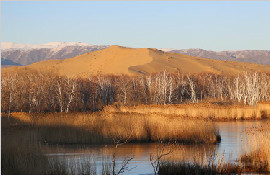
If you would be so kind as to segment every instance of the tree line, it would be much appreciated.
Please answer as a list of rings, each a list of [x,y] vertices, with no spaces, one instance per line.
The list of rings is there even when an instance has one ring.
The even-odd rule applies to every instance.
[[[178,73],[173,74],[166,71],[142,76],[134,76],[120,75],[122,76],[102,75],[93,76],[86,78],[72,78],[65,76],[60,76],[50,73],[46,73],[30,72],[22,75],[17,73],[6,73],[2,74],[1,85],[1,106],[2,112],[47,112],[96,111],[101,110],[104,106],[112,104],[125,105],[130,106],[142,104],[168,104],[197,103],[204,100],[213,99],[219,102],[226,102],[241,103],[249,105],[254,105],[261,101],[270,101],[270,75],[263,73],[245,73],[236,76],[212,74],[208,73],[193,75]]]

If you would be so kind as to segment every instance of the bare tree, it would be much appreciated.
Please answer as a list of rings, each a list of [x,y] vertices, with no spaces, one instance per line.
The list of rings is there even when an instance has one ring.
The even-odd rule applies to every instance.
[[[165,70],[162,72],[138,77],[120,76],[92,76],[87,79],[81,78],[72,78],[64,76],[60,76],[53,74],[47,74],[35,72],[30,72],[26,74],[20,75],[16,73],[6,73],[2,74],[1,102],[2,111],[10,113],[14,111],[29,112],[53,112],[57,111],[62,112],[89,110],[96,111],[102,109],[105,105],[109,105],[115,102],[119,102],[118,104],[130,105],[147,104],[164,104],[181,103],[187,100],[193,103],[197,103],[199,99],[213,98],[222,102],[228,100],[232,102],[242,103],[248,105],[255,105],[261,101],[270,101],[270,75],[263,73],[244,73],[237,76],[208,74],[190,75],[182,74],[179,72],[175,74],[170,73]]]
[[[120,100],[125,106],[127,103],[128,95],[130,90],[131,90],[129,79],[130,78],[126,76],[122,76],[117,79],[118,82],[118,86],[120,91],[119,96],[120,94]]]
[[[159,145],[158,143],[155,147],[155,152],[154,154],[150,154],[149,160],[150,158],[151,166],[153,167],[154,173],[156,175],[158,174],[159,168],[161,164],[162,160],[164,157],[169,155],[173,152],[174,148],[174,144],[163,144],[162,141],[159,141]]]
[[[60,110],[60,112],[63,112],[64,110],[64,89],[63,85],[64,86],[62,81],[60,78],[57,82],[56,86],[57,90],[56,93],[57,91],[57,99],[59,104]]]
[[[105,105],[107,105],[113,102],[114,101],[114,97],[112,83],[111,79],[108,77],[102,76],[98,76],[97,78],[97,82],[99,86],[100,90],[99,92],[102,100],[102,108]]]
[[[191,75],[187,75],[187,77],[190,89],[190,95],[191,95],[190,99],[192,103],[196,103],[197,101],[196,93],[195,88],[195,83],[190,76]]]
[[[18,78],[17,80],[18,74],[14,73],[16,74],[8,74],[3,78],[1,78],[1,89],[2,103],[7,104],[7,109],[9,116],[15,104],[14,103],[16,99],[16,96],[18,80]],[[3,98],[5,99],[7,100],[3,100]]]
[[[77,89],[77,84],[76,80],[72,79],[67,77],[66,80],[66,87],[67,91],[66,93],[67,99],[67,103],[65,112],[69,112],[70,106],[72,102],[73,102],[75,97],[75,93]]]
[[[125,144],[128,143],[128,142],[130,138],[130,134],[129,137],[124,139],[122,135],[118,134],[113,137],[114,146],[114,150],[112,156],[112,169],[113,175],[118,175],[124,173],[125,171],[129,171],[131,170],[128,166],[130,162],[130,161],[134,159],[134,156],[125,158],[124,159],[121,164],[120,168],[117,171],[116,168],[116,156],[117,150],[119,147],[120,146]]]

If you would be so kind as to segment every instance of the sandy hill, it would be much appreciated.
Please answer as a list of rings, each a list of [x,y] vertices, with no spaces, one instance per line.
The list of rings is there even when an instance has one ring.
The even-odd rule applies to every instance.
[[[118,46],[111,46],[106,49],[84,54],[76,57],[63,60],[53,60],[43,61],[26,66],[5,68],[1,72],[16,71],[23,72],[31,70],[35,70],[49,72],[56,72],[61,75],[86,77],[90,75],[103,74],[115,74],[113,75],[125,74],[129,75],[144,74],[159,72],[165,70],[165,69],[170,72],[175,72],[179,71],[185,73],[202,73],[207,72],[221,74],[236,74],[244,72],[242,71],[261,72],[266,72],[270,73],[270,67],[263,65],[239,62],[215,60],[206,58],[202,58],[185,55],[177,53],[171,53],[165,52],[155,49],[141,48],[137,49]]]

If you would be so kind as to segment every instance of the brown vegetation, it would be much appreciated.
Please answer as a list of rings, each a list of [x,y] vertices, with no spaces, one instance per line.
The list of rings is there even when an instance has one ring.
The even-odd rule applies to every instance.
[[[250,169],[247,167],[238,164],[232,163],[225,163],[220,165],[216,165],[213,160],[206,163],[209,163],[204,165],[202,164],[193,163],[181,162],[163,162],[160,167],[159,170],[158,174],[161,175],[191,175],[189,174],[195,175],[199,175],[204,174],[208,175],[227,174],[238,174],[255,172],[256,173],[270,173],[267,171],[262,166],[261,168],[255,167],[250,167],[253,169]]]
[[[1,137],[2,141],[1,146],[1,173],[4,175],[97,175],[97,169],[96,165],[92,159],[86,159],[80,162],[68,162],[64,161],[59,158],[50,158],[43,154],[43,145],[39,142],[37,130],[35,130],[27,125],[22,125],[24,124],[14,118],[9,118],[7,122],[7,118],[2,118],[2,128]],[[102,163],[102,175],[112,175],[111,166],[111,162],[105,160]]]
[[[117,106],[136,106],[142,104],[163,104],[181,104],[205,102],[211,100],[212,103],[225,104],[238,104],[255,105],[259,102],[270,102],[270,76],[262,73],[246,73],[242,75],[234,76],[220,76],[212,74],[191,75],[177,74],[171,74],[166,71],[160,73],[144,76],[137,76],[133,77],[125,76],[93,76],[86,79],[78,78],[61,77],[54,74],[46,74],[34,72],[21,75],[14,73],[2,74],[1,85],[2,85],[1,94],[1,108],[3,112],[46,112],[95,111],[102,110],[104,106],[114,104]],[[246,116],[249,117],[261,118],[257,110],[239,105],[235,107],[236,114],[231,115],[232,118],[242,118],[238,111],[238,107],[243,107],[248,111],[253,110],[254,114]],[[224,106],[234,108],[230,105]],[[223,113],[230,112],[230,111],[223,111]],[[252,107],[257,109],[258,107]]]
[[[59,160],[48,159],[41,151],[43,146],[49,144],[113,144],[117,145],[128,142],[155,142],[159,140],[182,143],[215,143],[217,138],[217,132],[213,124],[209,122],[185,120],[172,116],[168,117],[154,114],[150,116],[135,114],[137,115],[123,114],[111,114],[103,112],[95,113],[52,113],[48,114],[32,113],[11,113],[11,115],[2,114],[2,172],[8,175],[22,174],[37,175],[41,174],[48,175],[54,175],[58,174],[69,175],[78,173],[90,175],[97,174],[95,165],[92,161],[87,161],[80,164],[76,163],[71,165]],[[117,174],[128,169],[127,165],[131,158],[123,161],[124,165],[118,170],[114,169],[115,165],[115,152],[110,160],[103,162],[102,169],[102,174]]]
[[[204,152],[196,152],[200,153],[186,160],[181,160],[179,161],[171,159],[163,159],[158,169],[158,174],[163,175],[187,175],[192,174],[196,175],[205,174],[231,174],[254,173],[265,173],[270,174],[269,164],[269,160],[266,155],[264,151],[263,154],[259,154],[249,153],[239,158],[239,160],[235,162],[225,161],[224,155],[220,155],[211,151],[209,155],[205,150]]]
[[[258,173],[263,173],[270,174],[270,131],[270,124],[269,122],[260,127],[254,127],[246,129],[246,134],[248,134],[248,145],[244,145],[242,149],[246,149],[246,153],[240,157],[238,161],[234,163],[229,163],[225,161],[223,157],[215,154],[211,156],[205,156],[206,152],[198,156],[194,156],[194,161],[180,161],[164,160],[162,164],[160,165],[159,170],[160,175],[164,174],[169,175],[192,174],[234,174],[249,173],[253,172]]]
[[[149,114],[156,114],[171,115],[175,115],[182,118],[193,119],[200,119],[223,120],[241,120],[246,119],[244,120],[255,119],[264,119],[270,117],[270,103],[259,103],[254,106],[230,104],[224,104],[202,103],[196,104],[185,104],[163,105],[140,105],[132,107],[124,106],[117,107],[112,105],[104,107],[104,111],[113,113],[122,112],[126,113]]]
[[[245,155],[241,157],[241,161],[244,162],[247,166],[252,167],[264,168],[270,172],[270,126],[270,122],[267,122],[262,126],[254,128],[255,127],[249,128],[246,131],[246,132],[248,136],[248,147],[249,149]]]
[[[67,114],[63,113],[41,114],[34,114],[30,115],[26,113],[12,113],[11,117],[20,121],[32,127],[37,128],[37,133],[39,133],[42,141],[46,143],[63,144],[79,143],[83,144],[113,143],[114,139],[123,140],[127,140],[130,142],[156,142],[161,140],[170,142],[187,143],[215,143],[219,137],[214,125],[210,122],[186,120],[177,117],[154,114],[150,115],[136,114],[128,114],[122,113],[112,114],[103,112],[88,114],[90,113],[73,113]],[[18,127],[21,125],[19,124],[14,126]]]
[[[71,166],[57,160],[49,160],[42,154],[41,149],[42,144],[53,143],[61,144],[70,143],[95,143],[106,140],[107,141],[98,143],[112,143],[116,140],[143,141],[150,139],[156,140],[185,141],[181,143],[211,143],[216,137],[214,128],[212,123],[195,120],[187,120],[172,116],[167,116],[156,114],[147,115],[130,113],[128,114],[122,113],[112,114],[103,112],[89,114],[85,113],[40,114],[36,113],[31,114],[25,113],[12,113],[9,117],[2,113],[2,171],[6,174],[42,174],[46,175],[65,174],[71,174],[76,171],[86,174],[96,174],[96,169],[95,164],[91,161],[87,161],[79,165],[75,164]],[[186,149],[177,150],[185,145],[175,145],[172,152],[171,147],[159,150],[157,147],[157,159],[153,159],[153,153],[151,161],[159,160],[156,169],[159,174],[221,174],[251,172],[269,172],[269,124],[265,126],[260,128],[252,128],[247,131],[253,140],[253,134],[258,133],[255,140],[250,142],[254,147],[236,163],[227,163],[222,157],[215,154],[215,149],[198,147],[199,151],[190,151],[187,156]],[[112,164],[106,162],[102,165],[104,169],[104,174],[112,174]],[[162,155],[169,156],[164,159]],[[99,133],[99,138],[104,140],[97,140]],[[148,128],[147,133],[144,128]],[[17,146],[20,142],[20,147]],[[143,135],[150,134],[147,136]]]
[[[22,128],[25,126],[17,127],[12,127],[12,123],[14,124],[18,122],[18,120],[14,118],[9,118],[9,119],[1,117],[2,121],[1,122],[2,125],[1,130],[1,172],[6,175],[32,175],[41,174],[41,171],[46,167],[48,162],[46,157],[42,153],[40,146],[37,139],[37,133],[32,132],[28,129]]]

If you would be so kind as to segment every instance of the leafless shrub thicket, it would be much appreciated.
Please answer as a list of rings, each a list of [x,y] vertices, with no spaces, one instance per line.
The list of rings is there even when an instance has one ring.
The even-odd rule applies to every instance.
[[[96,111],[101,110],[104,106],[115,103],[129,106],[141,104],[165,104],[196,103],[208,99],[214,99],[220,102],[227,101],[253,105],[261,101],[270,101],[270,75],[262,73],[246,73],[236,76],[230,76],[210,74],[186,75],[180,73],[172,74],[165,71],[159,73],[143,76],[94,76],[87,78],[72,78],[50,74],[43,74],[35,72],[21,75],[14,73],[2,74],[1,88],[2,112],[9,112],[17,111],[30,112],[58,112],[81,111]]]

